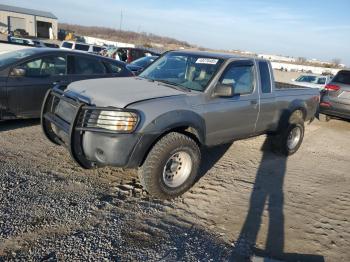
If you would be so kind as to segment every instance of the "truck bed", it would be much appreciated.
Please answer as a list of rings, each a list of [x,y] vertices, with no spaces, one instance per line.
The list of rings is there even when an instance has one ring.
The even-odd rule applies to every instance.
[[[278,89],[289,89],[293,88],[294,89],[311,89],[311,88],[303,86],[297,85],[292,84],[283,82],[277,82],[276,80],[275,84],[275,88]]]

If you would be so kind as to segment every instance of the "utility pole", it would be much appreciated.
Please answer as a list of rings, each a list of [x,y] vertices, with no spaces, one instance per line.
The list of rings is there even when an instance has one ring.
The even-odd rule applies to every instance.
[[[122,29],[123,15],[123,11],[121,9],[120,20],[120,32]]]

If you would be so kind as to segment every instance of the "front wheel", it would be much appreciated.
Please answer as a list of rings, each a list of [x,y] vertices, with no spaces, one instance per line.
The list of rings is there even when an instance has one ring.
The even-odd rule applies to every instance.
[[[148,193],[158,198],[167,199],[174,198],[186,192],[194,183],[198,173],[201,155],[200,150],[196,142],[192,138],[180,133],[172,132],[161,138],[152,148],[139,170],[139,177],[142,184]]]

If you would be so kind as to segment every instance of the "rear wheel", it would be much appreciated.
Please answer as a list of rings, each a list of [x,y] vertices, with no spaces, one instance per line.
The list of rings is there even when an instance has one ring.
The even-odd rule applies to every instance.
[[[327,115],[323,114],[319,114],[319,121],[324,122],[329,122],[331,119],[331,117]]]
[[[143,186],[150,194],[159,198],[167,199],[176,197],[187,191],[194,183],[198,173],[201,155],[200,150],[196,142],[186,135],[179,133],[173,132],[166,135],[157,142],[151,150],[139,170],[139,177]]]
[[[289,118],[287,126],[281,130],[279,134],[273,136],[273,145],[274,151],[283,155],[288,156],[293,154],[298,151],[302,143],[304,135],[305,130],[304,125],[303,113],[298,110],[293,113]]]

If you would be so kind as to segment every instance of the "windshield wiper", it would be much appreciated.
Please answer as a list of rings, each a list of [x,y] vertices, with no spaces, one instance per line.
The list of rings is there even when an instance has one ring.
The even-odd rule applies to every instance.
[[[161,82],[159,83],[166,84],[168,86],[178,90],[180,89],[180,90],[188,92],[191,92],[191,89],[188,88],[176,83],[170,81],[158,79],[154,79],[154,81]]]

